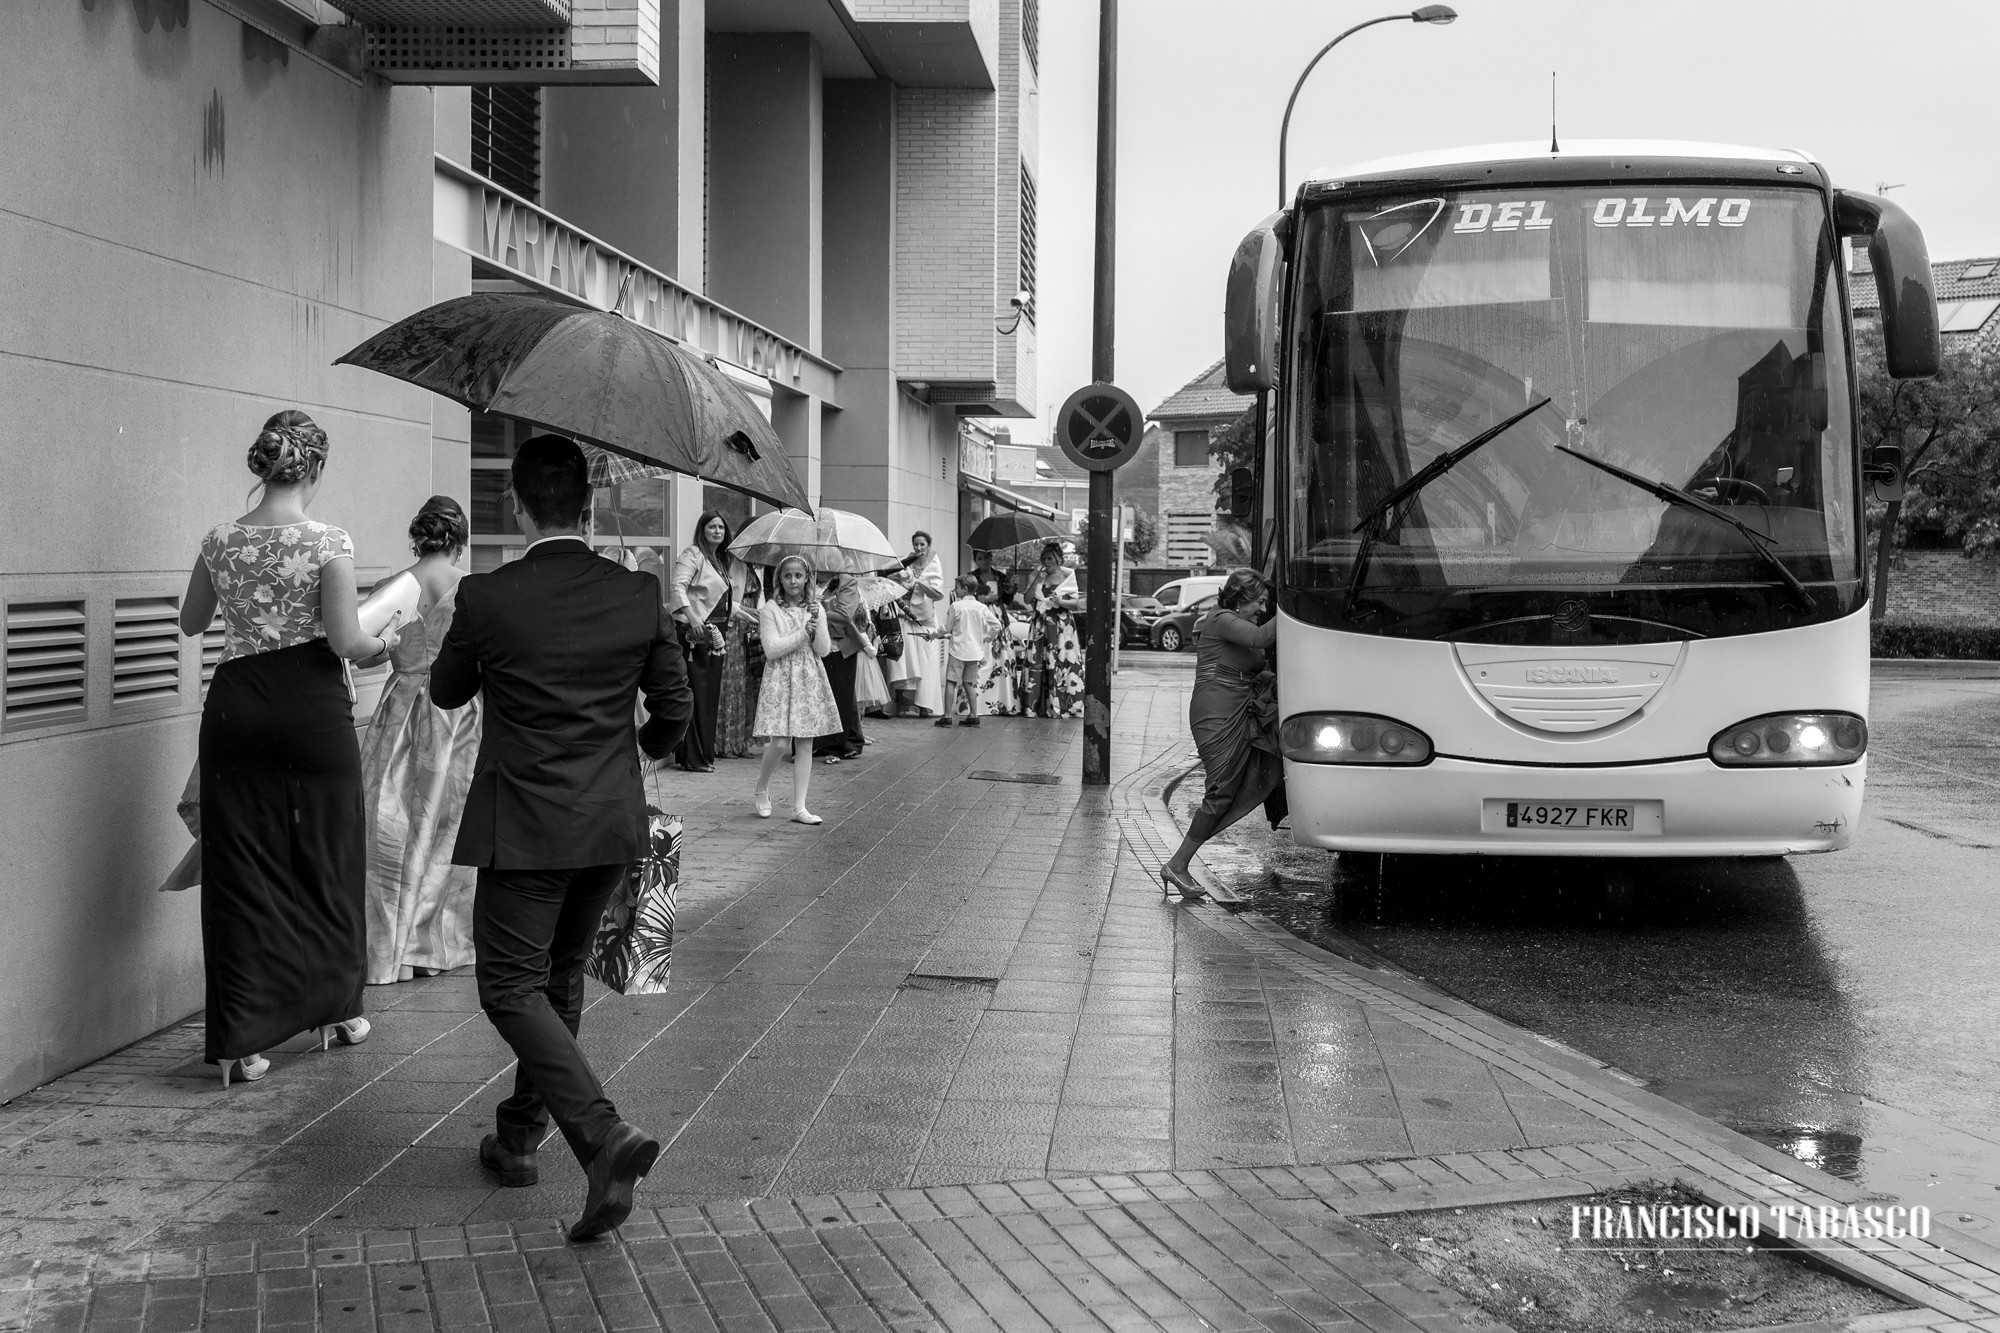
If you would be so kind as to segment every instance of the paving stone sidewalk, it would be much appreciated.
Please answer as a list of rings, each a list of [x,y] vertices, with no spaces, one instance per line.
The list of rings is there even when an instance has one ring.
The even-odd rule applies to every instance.
[[[882,721],[863,761],[813,770],[820,829],[751,817],[751,761],[657,781],[656,800],[687,818],[674,988],[663,998],[594,994],[583,1038],[621,1111],[668,1143],[632,1222],[608,1245],[567,1247],[559,1223],[581,1201],[582,1177],[554,1140],[536,1189],[496,1190],[472,1156],[512,1065],[460,974],[370,990],[376,1035],[357,1050],[283,1050],[266,1082],[225,1091],[199,1059],[199,1020],[179,1025],[0,1108],[0,1330],[230,1328],[585,1330],[643,1328],[1477,1328],[1485,1318],[1342,1220],[1355,1213],[1575,1193],[1626,1180],[1677,1175],[1720,1200],[1847,1201],[1842,1187],[1425,988],[1330,957],[1253,918],[1166,902],[1154,877],[1172,833],[1161,792],[1186,766],[1185,673],[1142,669],[1121,674],[1112,791],[1079,790],[1076,724],[996,718],[977,731]],[[1827,1259],[1918,1307],[1879,1326],[2000,1328],[2000,1263],[1978,1243],[1950,1235],[1888,1256],[1829,1249]],[[971,779],[971,772],[1059,776],[1056,785]]]

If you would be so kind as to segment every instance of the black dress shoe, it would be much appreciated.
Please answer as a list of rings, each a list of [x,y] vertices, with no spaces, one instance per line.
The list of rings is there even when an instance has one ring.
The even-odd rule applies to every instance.
[[[488,1133],[482,1141],[479,1152],[482,1167],[494,1176],[503,1187],[513,1188],[535,1186],[538,1181],[538,1169],[535,1152],[516,1153],[508,1150],[500,1144],[497,1134]]]
[[[661,1151],[660,1144],[635,1126],[621,1120],[606,1137],[586,1168],[587,1192],[582,1214],[567,1236],[571,1242],[591,1240],[622,1225],[631,1212],[636,1183],[648,1173]]]

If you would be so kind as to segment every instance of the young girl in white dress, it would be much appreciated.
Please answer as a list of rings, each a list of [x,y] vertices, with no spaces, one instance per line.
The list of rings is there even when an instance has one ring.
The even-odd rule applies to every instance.
[[[832,650],[824,609],[813,593],[813,572],[806,559],[788,555],[776,568],[776,594],[765,602],[759,613],[759,632],[766,660],[752,738],[765,740],[755,795],[756,812],[761,819],[772,815],[768,786],[788,747],[793,752],[793,821],[814,826],[824,821],[806,807],[815,738],[841,729],[835,698],[820,659]]]

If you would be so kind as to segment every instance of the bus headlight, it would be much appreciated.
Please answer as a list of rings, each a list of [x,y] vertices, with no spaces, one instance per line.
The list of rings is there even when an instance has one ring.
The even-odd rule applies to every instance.
[[[1750,719],[1717,733],[1709,745],[1709,757],[1721,766],[1812,766],[1847,764],[1857,761],[1866,751],[1867,735],[1864,719],[1845,713],[1770,714]]]
[[[1280,747],[1285,758],[1300,762],[1322,764],[1381,765],[1419,765],[1428,763],[1434,754],[1429,738],[1414,728],[1393,719],[1373,715],[1317,712],[1294,715],[1284,720],[1280,729]]]

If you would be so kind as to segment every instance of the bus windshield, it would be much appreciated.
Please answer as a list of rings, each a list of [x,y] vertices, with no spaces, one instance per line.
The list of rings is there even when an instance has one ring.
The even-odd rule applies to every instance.
[[[1621,193],[1574,185],[1329,201],[1304,214],[1295,251],[1283,579],[1288,610],[1313,623],[1387,635],[1531,642],[1704,637],[1828,619],[1859,607],[1861,530],[1851,433],[1845,324],[1833,266],[1839,253],[1820,195],[1804,188],[1620,184]],[[1384,499],[1434,461],[1546,399],[1550,400],[1374,516]]]

